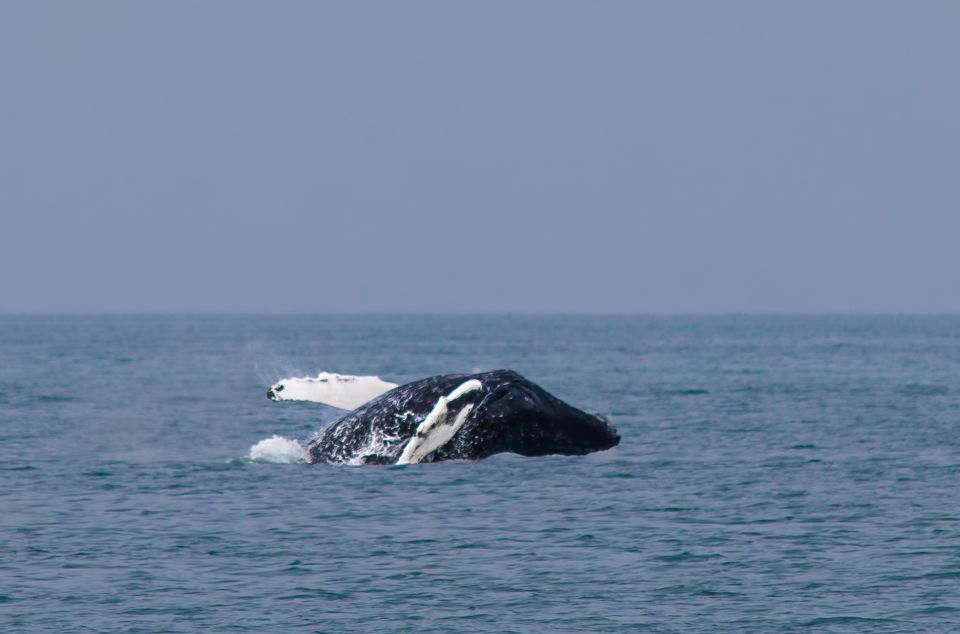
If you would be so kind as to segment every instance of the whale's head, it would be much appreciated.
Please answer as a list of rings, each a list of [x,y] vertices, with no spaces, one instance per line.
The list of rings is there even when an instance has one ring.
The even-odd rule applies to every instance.
[[[605,417],[587,413],[561,402],[562,409],[543,424],[549,432],[549,436],[541,441],[540,447],[551,447],[550,453],[569,455],[577,455],[606,450],[619,445],[620,436],[616,428],[609,424]]]
[[[572,423],[562,432],[570,439],[568,440],[583,449],[583,453],[606,450],[618,445],[621,438],[616,428],[610,424],[604,416],[595,414],[589,414],[577,411],[584,416]]]
[[[586,413],[562,401],[535,384],[513,373],[503,373],[507,380],[484,395],[471,419],[482,422],[482,428],[473,435],[482,446],[476,450],[480,457],[505,450],[528,456],[537,456],[553,454],[578,455],[609,449],[619,444],[621,435],[602,416]]]

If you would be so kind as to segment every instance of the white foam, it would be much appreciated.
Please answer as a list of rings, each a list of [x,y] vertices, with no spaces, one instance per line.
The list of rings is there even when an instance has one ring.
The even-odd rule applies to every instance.
[[[249,459],[258,462],[281,464],[289,464],[300,463],[309,461],[308,453],[297,440],[287,438],[277,435],[261,440],[250,448]]]
[[[367,443],[356,451],[353,456],[344,462],[344,464],[357,466],[365,464],[369,456],[388,455],[391,447],[401,440],[399,437],[385,434],[378,430],[371,430]]]
[[[482,384],[479,380],[473,379],[463,383],[446,396],[441,396],[429,414],[419,425],[415,434],[407,444],[396,464],[413,464],[418,463],[431,453],[449,442],[465,422],[474,405],[469,404],[460,410],[452,424],[445,424],[449,409],[449,404],[464,395],[482,388]]]
[[[280,380],[271,387],[268,393],[273,400],[317,402],[341,409],[352,410],[396,387],[397,384],[385,381],[376,376],[358,376],[321,372],[315,377],[291,377]]]

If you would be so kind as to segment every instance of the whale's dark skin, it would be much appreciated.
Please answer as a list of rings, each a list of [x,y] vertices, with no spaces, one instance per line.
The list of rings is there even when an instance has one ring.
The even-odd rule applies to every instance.
[[[463,395],[450,403],[450,418],[468,404],[474,405],[464,423],[451,440],[425,457],[422,462],[462,459],[481,459],[500,452],[511,452],[526,456],[539,456],[551,454],[578,455],[611,448],[619,444],[620,436],[602,417],[586,413],[567,404],[513,371],[498,370],[477,374],[461,374],[430,377],[397,387],[347,414],[321,431],[309,444],[307,449],[312,463],[330,463],[392,464],[397,462],[407,444],[441,397],[449,394],[464,382],[475,379],[482,383],[481,389]]]

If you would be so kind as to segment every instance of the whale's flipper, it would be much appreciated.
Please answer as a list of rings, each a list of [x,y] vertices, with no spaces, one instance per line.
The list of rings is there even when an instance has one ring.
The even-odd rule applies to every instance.
[[[471,379],[463,383],[446,396],[440,396],[434,408],[417,428],[416,432],[407,444],[396,464],[412,464],[420,462],[428,455],[448,442],[463,425],[472,409],[474,404],[468,404],[463,407],[452,422],[447,423],[449,405],[464,395],[482,388],[482,384],[479,380]]]
[[[322,372],[315,377],[293,377],[280,380],[268,389],[267,397],[275,401],[287,400],[298,401],[307,401],[325,404],[339,409],[352,410],[398,386],[383,380],[376,376],[356,376]]]

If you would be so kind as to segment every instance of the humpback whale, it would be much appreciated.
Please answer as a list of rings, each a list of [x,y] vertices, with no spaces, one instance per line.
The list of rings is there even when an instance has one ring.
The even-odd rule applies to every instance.
[[[553,396],[539,386],[509,369],[475,374],[455,374],[430,377],[390,389],[343,416],[317,433],[307,446],[309,461],[316,463],[379,464],[406,464],[457,459],[480,459],[500,452],[511,452],[526,456],[539,456],[551,454],[578,455],[611,448],[619,444],[619,434],[604,418],[581,411]],[[279,383],[268,390],[268,397],[276,401],[285,387]]]

